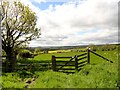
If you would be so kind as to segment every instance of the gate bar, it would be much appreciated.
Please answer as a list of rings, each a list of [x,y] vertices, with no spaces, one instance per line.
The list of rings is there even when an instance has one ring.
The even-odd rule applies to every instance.
[[[110,60],[109,60],[106,58],[90,50],[89,51],[98,56],[112,63],[114,62]]]

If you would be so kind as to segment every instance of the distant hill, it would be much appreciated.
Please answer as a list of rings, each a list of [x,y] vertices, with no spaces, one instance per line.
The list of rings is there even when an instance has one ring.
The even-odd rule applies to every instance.
[[[90,45],[81,45],[79,46],[47,46],[43,47],[45,46],[35,47],[28,47],[28,49],[33,50],[36,48],[40,48],[41,51],[48,50],[61,50],[65,49],[63,50],[71,49],[84,48],[88,47]],[[97,46],[101,46],[106,44],[102,44],[100,45],[95,45]],[[110,44],[113,45],[120,45],[120,44]]]
[[[64,50],[77,48],[83,48],[88,46],[86,45],[82,46],[51,46],[39,47],[29,47],[29,49],[41,48],[39,49],[42,50],[59,50],[57,49],[62,50],[64,49]]]

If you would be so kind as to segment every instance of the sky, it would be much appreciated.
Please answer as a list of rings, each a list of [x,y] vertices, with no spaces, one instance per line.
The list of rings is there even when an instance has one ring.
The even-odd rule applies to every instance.
[[[30,42],[29,46],[31,47],[44,46],[73,46],[80,45],[99,44],[105,44],[118,43],[118,1],[120,0],[19,0],[25,5],[27,5],[36,13],[37,17],[37,27],[41,28],[41,34],[40,38],[37,39]]]

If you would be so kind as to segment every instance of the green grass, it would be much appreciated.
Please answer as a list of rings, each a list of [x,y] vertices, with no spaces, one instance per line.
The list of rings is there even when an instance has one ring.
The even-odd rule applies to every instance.
[[[112,61],[115,63],[118,63],[118,51],[98,51],[97,53]],[[91,57],[91,63],[97,63],[97,64],[102,62],[106,63],[106,60],[103,59],[91,53],[90,57],[91,55],[90,59]]]
[[[108,70],[108,68],[105,68],[103,65],[105,64],[102,64],[94,66],[90,65],[86,66],[85,68],[78,73],[74,74],[68,74],[68,75],[64,73],[55,72],[51,71],[42,72],[38,73],[39,76],[34,84],[30,85],[29,89],[30,88],[115,88],[117,85],[117,73],[113,71]],[[102,68],[100,67],[103,66]]]
[[[44,54],[40,54],[31,59],[28,59],[19,61],[17,62],[26,63],[31,63],[35,62],[39,63],[42,62],[46,62],[51,63],[52,62],[51,58],[52,60],[52,55],[57,56],[62,56],[60,57],[68,56],[72,56],[79,55],[83,53],[86,53],[84,52],[68,52],[64,53],[56,53],[50,54],[52,53]],[[58,60],[59,60],[59,59],[58,58]],[[68,58],[68,60],[69,60],[69,59]]]
[[[26,79],[31,78],[34,76],[35,76],[39,77],[33,83],[28,86],[30,88],[115,88],[117,87],[118,77],[118,51],[99,51],[97,53],[113,61],[115,63],[111,63],[91,53],[91,63],[88,65],[84,66],[84,68],[80,71],[78,73],[72,74],[67,74],[59,72],[54,72],[50,70],[42,72],[43,71],[38,71],[38,70],[33,73],[25,71],[23,72],[22,70],[20,73],[20,71],[12,73],[7,73],[3,74],[2,81],[2,83],[3,87],[8,88],[12,87],[16,88],[20,88],[25,87],[26,83],[25,82]],[[64,53],[46,54],[41,54],[37,56],[33,59],[31,59],[24,61],[24,60],[21,62],[27,62],[25,63],[32,62],[51,62],[51,57],[52,55],[59,56],[71,56],[78,55],[83,53],[85,52],[79,53],[81,52],[70,52],[68,53]],[[25,75],[23,74],[28,74],[27,76],[23,76]],[[11,85],[7,84],[10,83],[11,83]]]
[[[43,60],[49,59],[50,60],[52,55],[59,56],[72,56],[81,54],[81,52],[67,52],[65,53],[56,53],[50,54],[52,53],[48,54],[41,54],[35,57],[34,59],[37,60],[39,60],[42,59],[40,60],[45,59]],[[84,53],[83,51],[82,53]]]
[[[56,88],[54,87],[63,88],[115,88],[117,86],[118,78],[117,68],[118,62],[118,52],[116,51],[108,51],[100,52],[99,50],[98,54],[102,55],[110,60],[111,60],[115,63],[111,63],[91,53],[91,64],[84,67],[79,73],[73,74],[67,74],[69,75],[62,73],[49,71],[41,73],[36,81],[31,87],[32,88],[38,87],[39,88]],[[70,52],[72,53],[67,53],[61,54],[63,53],[57,54],[53,54],[56,56],[72,56],[81,54],[79,53],[74,53]],[[45,54],[49,56],[50,56],[50,57],[44,57],[44,60],[47,60],[47,58],[51,58],[52,57],[50,55],[52,54]],[[38,56],[34,58],[42,57],[40,54],[39,56]],[[65,83],[60,83],[63,82]]]
[[[6,73],[4,74],[3,74],[1,78],[2,78],[2,88],[23,88],[25,86],[25,82],[23,82],[22,77],[21,79],[17,73]]]

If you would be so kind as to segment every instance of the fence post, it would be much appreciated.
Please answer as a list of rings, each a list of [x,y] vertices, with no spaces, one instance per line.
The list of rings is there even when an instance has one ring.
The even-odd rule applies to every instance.
[[[56,60],[55,56],[52,55],[52,70],[55,71],[56,71]]]
[[[76,55],[75,56],[75,72],[78,72],[78,59]]]
[[[90,63],[90,50],[89,46],[87,50],[88,56],[87,55],[88,63],[89,65]]]

